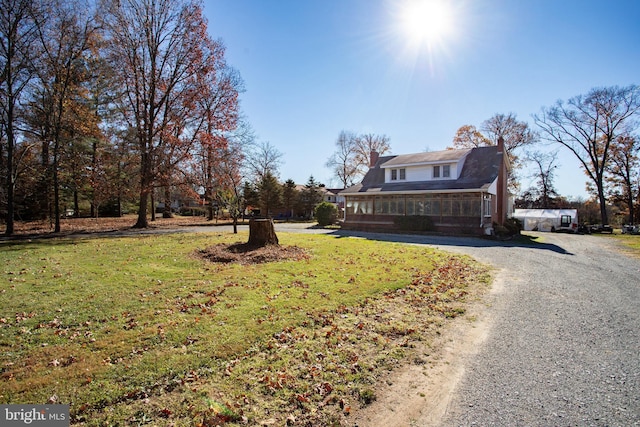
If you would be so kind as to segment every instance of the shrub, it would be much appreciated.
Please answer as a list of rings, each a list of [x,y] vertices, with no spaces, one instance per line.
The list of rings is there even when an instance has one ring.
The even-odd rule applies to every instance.
[[[320,226],[327,226],[332,224],[337,221],[338,214],[336,206],[334,204],[327,202],[322,202],[315,207],[314,211],[314,215],[317,221]]]
[[[401,230],[406,231],[434,231],[435,229],[433,222],[430,217],[417,215],[412,216],[408,216],[396,217],[394,220],[395,225]]]
[[[188,207],[184,206],[179,209],[179,215],[184,216],[206,216],[206,210],[201,207]]]
[[[505,228],[507,228],[507,229],[511,235],[518,235],[523,228],[522,223],[520,220],[514,217],[511,217],[506,220],[504,224]]]
[[[515,218],[508,218],[503,225],[499,225],[496,223],[493,224],[494,226],[495,235],[500,238],[509,237],[519,235],[522,229],[522,225],[521,221]]]

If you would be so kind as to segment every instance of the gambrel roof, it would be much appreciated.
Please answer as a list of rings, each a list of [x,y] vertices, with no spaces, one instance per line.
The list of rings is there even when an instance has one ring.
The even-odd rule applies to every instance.
[[[346,189],[341,192],[342,195],[361,195],[379,193],[390,193],[405,194],[417,192],[476,191],[486,191],[497,179],[503,155],[495,146],[458,150],[450,150],[393,156],[382,156],[363,178],[362,182]],[[464,158],[464,165],[459,177],[455,179],[415,181],[403,181],[385,182],[385,169],[392,167],[407,167],[460,161]]]

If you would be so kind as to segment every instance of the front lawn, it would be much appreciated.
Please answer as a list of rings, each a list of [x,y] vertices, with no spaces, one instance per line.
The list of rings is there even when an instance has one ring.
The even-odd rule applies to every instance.
[[[70,403],[73,424],[100,425],[202,425],[311,424],[337,425],[347,419],[351,411],[375,399],[375,382],[381,372],[390,369],[410,357],[415,342],[429,339],[445,321],[464,312],[465,301],[488,284],[488,270],[466,258],[415,246],[322,235],[279,234],[281,245],[299,248],[290,259],[265,263],[214,263],[200,256],[209,247],[246,240],[246,234],[199,233],[110,238],[49,239],[0,243],[0,403]]]

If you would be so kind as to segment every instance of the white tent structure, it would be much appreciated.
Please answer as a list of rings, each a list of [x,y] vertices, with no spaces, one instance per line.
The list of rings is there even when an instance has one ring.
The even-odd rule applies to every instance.
[[[556,231],[563,231],[576,232],[578,227],[577,209],[514,209],[513,217],[521,221],[523,226],[523,230],[528,231],[543,231],[547,232]]]

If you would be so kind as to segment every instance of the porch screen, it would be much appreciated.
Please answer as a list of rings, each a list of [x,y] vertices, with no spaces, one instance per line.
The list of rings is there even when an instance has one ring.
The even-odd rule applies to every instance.
[[[376,197],[375,202],[375,213],[378,215],[405,215],[405,208],[406,198],[403,196],[383,196],[381,197]]]
[[[347,214],[353,214],[357,215],[368,214],[373,214],[373,202],[372,198],[347,198],[346,203],[346,210]]]
[[[376,215],[405,215],[410,216],[417,215],[451,217],[475,217],[479,216],[482,208],[481,204],[481,200],[478,194],[427,194],[423,195],[391,196],[376,196],[373,208]]]

